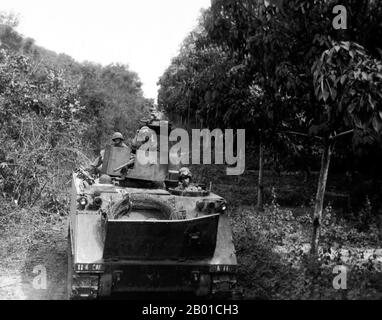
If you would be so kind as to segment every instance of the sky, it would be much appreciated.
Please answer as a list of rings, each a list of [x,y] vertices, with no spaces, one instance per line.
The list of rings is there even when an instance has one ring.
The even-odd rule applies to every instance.
[[[146,97],[157,99],[157,82],[170,63],[172,58],[176,56],[183,40],[196,25],[202,8],[209,8],[211,0],[66,0],[62,1],[54,0],[0,0],[0,11],[11,11],[20,15],[19,33],[36,40],[36,44],[59,53],[66,53],[81,62],[86,60],[103,64],[118,63],[128,64],[131,70],[137,72],[143,84],[143,90]]]

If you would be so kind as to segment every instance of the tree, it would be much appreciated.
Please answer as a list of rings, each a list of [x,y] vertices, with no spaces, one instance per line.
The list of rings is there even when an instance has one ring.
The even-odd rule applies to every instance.
[[[239,125],[249,129],[251,139],[259,144],[259,154],[263,154],[262,145],[277,147],[286,143],[293,143],[292,135],[304,136],[314,143],[314,149],[320,146],[322,150],[320,178],[317,187],[312,246],[312,253],[316,252],[318,246],[319,228],[330,162],[335,142],[354,129],[356,134],[363,135],[372,128],[377,134],[380,130],[380,62],[382,50],[382,26],[378,23],[382,18],[382,3],[374,0],[348,1],[349,26],[347,30],[336,31],[332,25],[334,5],[342,4],[334,0],[294,0],[288,1],[214,0],[210,9],[203,13],[200,30],[205,30],[200,34],[196,34],[196,40],[187,42],[195,44],[192,50],[185,50],[175,59],[171,67],[173,72],[167,71],[161,90],[169,95],[161,95],[163,104],[170,108],[177,103],[175,98],[167,99],[175,92],[180,92],[176,96],[187,105],[186,100],[182,100],[183,84],[195,95],[208,98],[204,102],[191,97],[192,110],[202,116],[207,125],[213,125],[215,119],[223,117],[225,125]],[[219,54],[208,60],[205,53],[209,49],[219,50]],[[258,202],[261,206],[262,173],[260,169]],[[211,76],[218,69],[227,71],[221,73],[211,81]],[[207,116],[211,110],[218,110],[215,118],[211,119]],[[214,99],[210,99],[210,88],[215,88]],[[262,168],[262,156],[258,167]],[[222,61],[228,68],[221,67]],[[204,65],[207,60],[211,67]],[[183,106],[177,111],[184,112]],[[219,106],[214,102],[222,102]],[[200,113],[204,109],[208,113]]]
[[[341,129],[350,128],[364,132],[370,129],[379,134],[382,128],[382,62],[371,58],[360,45],[350,42],[333,43],[332,48],[326,50],[313,66],[315,92],[318,100],[324,102],[323,114],[320,125],[314,129],[323,136],[323,149],[321,167],[314,212],[314,221],[311,252],[316,255],[319,241],[325,190],[331,157],[336,139],[351,131],[339,133]]]
[[[136,73],[129,70],[127,66],[118,64],[110,65],[105,67],[91,63],[87,63],[82,66],[81,71],[80,89],[79,92],[82,104],[86,106],[82,113],[82,120],[89,124],[89,128],[85,135],[88,140],[99,150],[104,144],[108,142],[113,131],[119,131],[128,137],[135,134],[140,119],[147,115],[149,111],[148,101],[143,96],[140,82]]]
[[[351,117],[364,131],[371,123],[375,130],[379,130],[378,111],[372,117],[370,110],[378,108],[378,86],[372,82],[379,77],[370,73],[379,72],[378,62],[372,63],[365,55],[358,61],[357,68],[369,66],[368,70],[358,71],[355,75],[362,75],[368,85],[352,82],[346,89],[351,95],[352,99],[339,96],[338,88],[325,82],[321,71],[322,64],[316,62],[324,50],[329,55],[325,61],[327,66],[338,67],[337,73],[332,70],[325,77],[338,81],[338,74],[344,82],[347,76],[341,72],[345,66],[356,72],[351,66],[332,60],[332,54],[341,47],[336,46],[332,49],[333,39],[345,38],[363,43],[375,54],[380,51],[380,40],[372,44],[370,36],[365,36],[367,29],[380,33],[381,29],[375,21],[375,15],[381,16],[381,5],[374,1],[349,2],[349,12],[362,12],[359,19],[353,19],[353,23],[348,32],[336,33],[331,26],[331,10],[336,1],[281,1],[257,4],[252,1],[215,0],[212,7],[215,17],[211,22],[209,30],[213,41],[223,41],[231,48],[234,54],[248,57],[245,66],[252,70],[256,83],[269,97],[269,101],[279,96],[284,106],[289,103],[294,112],[281,118],[288,129],[295,128],[296,118],[306,118],[297,128],[307,130],[311,136],[321,136],[323,144],[321,171],[317,189],[312,247],[312,252],[316,252],[318,241],[318,233],[330,160],[333,151],[334,139],[343,135],[336,135],[341,129],[346,131],[352,128],[348,115],[343,112],[346,107],[341,107],[341,103],[349,103],[351,108],[359,110],[359,117]],[[328,107],[326,101],[329,97],[341,99],[340,108]],[[350,51],[351,58],[357,51]]]
[[[187,40],[179,56],[173,61],[172,65],[162,78],[161,82],[160,101],[168,111],[183,100],[183,108],[176,108],[179,114],[184,114],[186,108],[201,117],[205,125],[210,127],[219,124],[223,124],[229,127],[238,127],[245,128],[251,137],[259,145],[259,171],[258,206],[261,211],[263,204],[263,178],[264,146],[272,145],[275,140],[281,138],[277,134],[288,109],[284,109],[286,99],[277,82],[284,83],[283,74],[277,79],[273,78],[277,65],[277,61],[285,59],[279,56],[286,52],[290,55],[290,50],[268,46],[276,37],[280,37],[279,30],[267,35],[261,31],[273,23],[271,17],[264,10],[264,5],[247,1],[240,2],[230,1],[214,1],[211,9],[203,13],[197,32],[193,32]],[[289,80],[288,87],[293,79],[293,74]]]

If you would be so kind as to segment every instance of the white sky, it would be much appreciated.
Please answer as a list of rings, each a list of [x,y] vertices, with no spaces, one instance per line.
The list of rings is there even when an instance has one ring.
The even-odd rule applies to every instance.
[[[202,8],[208,8],[211,0],[60,0],[0,0],[0,11],[11,11],[20,14],[20,25],[17,30],[24,35],[36,39],[36,44],[59,53],[64,52],[79,61],[87,60],[100,63],[104,65],[115,62],[128,64],[131,70],[137,72],[143,84],[144,93],[147,98],[157,98],[157,81],[178,51],[181,43],[190,31],[195,27]]]

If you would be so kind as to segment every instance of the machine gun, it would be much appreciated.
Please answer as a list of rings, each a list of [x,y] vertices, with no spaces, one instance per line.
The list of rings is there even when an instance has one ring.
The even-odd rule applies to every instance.
[[[130,159],[129,162],[125,163],[122,165],[113,170],[115,172],[116,172],[125,168],[132,168],[135,162],[135,161],[134,157],[133,159]]]

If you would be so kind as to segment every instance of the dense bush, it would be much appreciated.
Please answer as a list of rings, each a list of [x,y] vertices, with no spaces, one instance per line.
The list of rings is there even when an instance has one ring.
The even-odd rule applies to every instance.
[[[232,212],[234,237],[239,263],[239,282],[244,290],[245,298],[268,299],[381,299],[382,282],[380,277],[382,253],[372,249],[381,245],[375,225],[371,226],[371,231],[366,233],[359,232],[353,225],[337,218],[330,207],[326,207],[322,233],[322,245],[317,260],[308,254],[310,246],[308,237],[313,217],[308,213],[295,218],[290,211],[280,208],[277,202],[277,196],[273,191],[273,202],[261,213],[252,208],[239,207]],[[348,289],[342,291],[333,289],[333,268],[338,265],[346,266],[348,271],[347,284]]]
[[[1,49],[0,54],[0,156],[1,192],[6,196],[12,197],[17,204],[24,205],[33,205],[42,195],[54,197],[67,187],[63,184],[67,179],[71,169],[81,161],[86,161],[86,157],[81,152],[83,143],[81,139],[86,126],[79,120],[78,115],[84,107],[79,103],[76,84],[66,82],[56,70],[46,68],[37,74],[30,59],[20,54]]]
[[[144,98],[139,77],[125,65],[113,64],[106,67],[91,63],[79,63],[69,56],[53,52],[36,45],[32,39],[24,37],[17,32],[18,16],[0,12],[0,195],[22,206],[34,206],[40,199],[44,199],[44,208],[55,212],[64,213],[67,201],[65,195],[68,188],[72,169],[79,164],[86,163],[99,152],[101,146],[108,142],[113,131],[120,131],[130,138],[139,124],[139,119],[149,112],[149,101]]]

